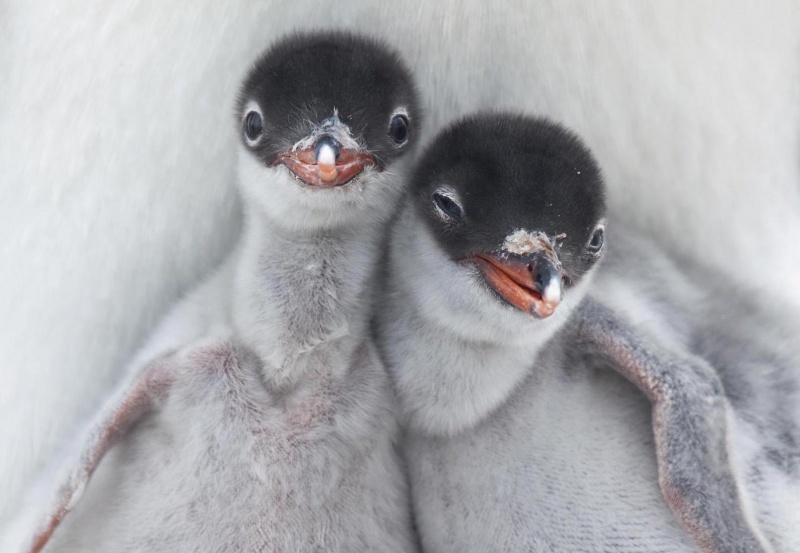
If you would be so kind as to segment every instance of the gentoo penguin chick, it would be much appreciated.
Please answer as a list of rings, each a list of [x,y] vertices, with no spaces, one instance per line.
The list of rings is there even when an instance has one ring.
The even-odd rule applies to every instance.
[[[443,131],[427,149],[414,172],[408,198],[391,233],[384,297],[376,312],[379,346],[395,383],[406,430],[406,450],[417,525],[426,551],[695,551],[767,551],[767,547],[746,510],[727,449],[727,404],[715,373],[700,360],[673,355],[642,337],[586,292],[604,249],[605,191],[598,165],[579,139],[561,127],[543,120],[510,114],[488,113],[463,119]]]
[[[408,494],[395,448],[396,427],[389,381],[367,332],[372,303],[373,278],[385,228],[404,190],[403,173],[419,127],[420,111],[412,77],[396,53],[379,42],[345,33],[295,34],[278,42],[255,62],[241,89],[236,117],[239,138],[239,177],[246,219],[242,240],[228,263],[175,310],[141,357],[161,356],[133,374],[104,407],[27,550],[36,551],[415,551]]]

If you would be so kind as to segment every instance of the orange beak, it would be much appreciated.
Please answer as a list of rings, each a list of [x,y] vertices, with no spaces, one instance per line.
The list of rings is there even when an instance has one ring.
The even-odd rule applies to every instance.
[[[488,283],[501,298],[513,307],[539,318],[546,318],[554,313],[562,298],[562,272],[543,251],[531,256],[513,256],[483,253],[468,257],[463,261],[474,263],[480,269]]]
[[[379,167],[371,154],[358,150],[339,148],[328,138],[323,138],[315,146],[282,153],[269,165],[283,164],[296,176],[305,183],[313,186],[326,187],[332,187],[344,185],[361,173],[367,166]]]

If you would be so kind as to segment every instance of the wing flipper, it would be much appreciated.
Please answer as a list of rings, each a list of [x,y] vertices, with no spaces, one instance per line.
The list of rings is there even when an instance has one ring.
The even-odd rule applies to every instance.
[[[660,486],[666,502],[702,551],[707,553],[766,552],[772,551],[745,505],[729,451],[729,428],[730,406],[717,373],[705,361],[688,355],[683,357],[651,343],[617,318],[610,310],[588,297],[578,309],[578,333],[580,346],[592,354],[599,354],[616,370],[640,389],[651,400]]]

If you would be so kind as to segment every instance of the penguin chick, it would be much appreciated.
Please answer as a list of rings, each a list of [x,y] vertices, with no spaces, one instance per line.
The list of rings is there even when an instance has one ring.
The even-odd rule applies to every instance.
[[[413,79],[397,54],[377,41],[346,33],[327,32],[293,35],[278,42],[256,61],[242,85],[235,119],[239,134],[239,178],[246,220],[243,236],[229,261],[170,315],[136,361],[130,378],[106,404],[67,471],[28,551],[412,551],[416,548],[405,481],[393,445],[396,433],[391,390],[382,365],[367,334],[374,275],[385,225],[404,190],[403,171],[416,138],[420,112]]]
[[[408,422],[414,427],[437,434],[452,434],[476,423],[507,396],[521,376],[529,370],[527,361],[564,323],[581,300],[604,247],[605,191],[597,164],[578,139],[555,124],[520,116],[491,113],[469,117],[443,131],[427,148],[413,174],[409,197],[391,235],[389,278],[390,300],[402,294],[402,312],[445,330],[434,339],[459,338],[469,346],[473,341],[517,345],[497,353],[527,360],[501,377],[485,367],[479,358],[468,359],[475,367],[461,369],[455,374],[438,367],[434,372],[450,378],[437,388],[398,366],[406,363],[394,357],[395,347],[387,348]],[[390,322],[397,315],[390,310],[379,321],[393,327],[405,326],[406,321]],[[442,351],[435,362],[454,363],[451,352]],[[389,333],[382,342],[390,345],[403,334]],[[413,351],[412,342],[402,345]]]
[[[410,194],[391,233],[385,293],[376,314],[380,350],[392,375],[407,430],[406,446],[416,518],[424,549],[439,551],[693,551],[768,551],[743,501],[727,448],[728,405],[717,376],[703,360],[675,355],[647,341],[587,293],[605,246],[605,190],[597,162],[576,136],[551,122],[512,114],[488,113],[465,118],[443,131],[427,149],[413,174]],[[620,379],[620,375],[642,390],[644,397]]]

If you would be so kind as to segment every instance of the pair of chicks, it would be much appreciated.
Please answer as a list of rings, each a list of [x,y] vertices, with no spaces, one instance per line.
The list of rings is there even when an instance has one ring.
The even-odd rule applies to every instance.
[[[424,543],[436,543],[437,515],[430,513],[411,458],[413,504],[397,445],[400,419],[410,432],[441,438],[465,432],[486,420],[528,373],[545,345],[560,340],[572,354],[598,356],[639,387],[653,403],[659,478],[666,502],[703,551],[766,551],[742,503],[724,442],[725,406],[715,377],[643,340],[605,308],[585,295],[604,246],[605,192],[597,162],[578,138],[558,125],[522,115],[490,112],[463,118],[439,133],[411,168],[422,116],[413,78],[396,53],[379,42],[340,32],[295,35],[277,43],[258,59],[242,86],[237,115],[240,130],[239,177],[246,218],[244,235],[230,259],[167,317],[130,369],[130,375],[101,411],[36,527],[26,551],[414,551],[419,548],[412,511]],[[496,544],[503,551],[526,548],[526,536],[506,536]],[[453,536],[431,547],[465,550]],[[469,459],[472,447],[466,444],[456,457]],[[459,512],[458,497],[444,503]],[[493,527],[475,530],[492,536]]]

